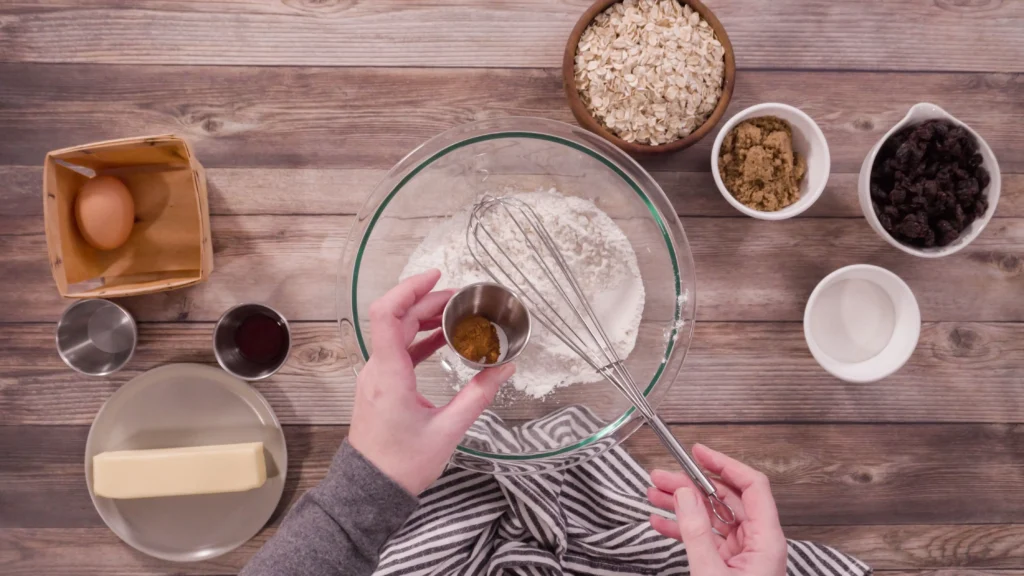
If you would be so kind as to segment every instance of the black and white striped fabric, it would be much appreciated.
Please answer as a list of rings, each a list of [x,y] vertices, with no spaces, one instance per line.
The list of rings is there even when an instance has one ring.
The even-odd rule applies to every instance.
[[[421,495],[421,503],[417,511],[383,549],[376,575],[522,575],[545,576],[568,574],[607,575],[661,575],[690,573],[683,544],[660,535],[648,525],[649,515],[657,510],[646,501],[646,487],[650,485],[648,474],[619,447],[597,457],[569,469],[553,473],[512,476],[496,476],[450,467],[438,482]],[[866,564],[826,546],[809,542],[789,541],[787,576],[864,576],[872,572]],[[520,442],[530,446],[552,446],[553,431],[593,420],[589,412],[572,406],[503,434],[484,434],[476,426],[476,441],[501,443]],[[484,428],[502,427],[501,419],[487,414]]]

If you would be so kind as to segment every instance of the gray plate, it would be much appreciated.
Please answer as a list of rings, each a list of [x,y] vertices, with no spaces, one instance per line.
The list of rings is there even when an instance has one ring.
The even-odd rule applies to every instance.
[[[287,468],[287,453],[282,428],[268,403],[254,388],[216,368],[194,364],[173,364],[154,369],[135,378],[112,395],[96,415],[87,440],[85,458],[86,479],[94,506],[108,527],[129,545],[151,556],[172,561],[196,561],[216,557],[239,546],[257,534],[270,518],[282,496]],[[92,496],[92,456],[106,451],[159,448],[249,442],[264,442],[268,479],[260,489],[236,493],[121,500]]]

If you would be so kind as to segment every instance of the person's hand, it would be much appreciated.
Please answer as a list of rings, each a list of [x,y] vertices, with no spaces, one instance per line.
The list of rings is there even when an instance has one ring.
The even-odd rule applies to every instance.
[[[372,304],[369,313],[373,349],[368,361],[358,375],[352,422],[348,438],[350,444],[379,469],[411,494],[417,495],[439,478],[449,458],[468,429],[493,400],[499,388],[515,371],[514,364],[482,370],[444,407],[436,407],[417,391],[414,367],[445,344],[440,316],[453,291],[430,292],[440,278],[440,271],[431,270],[405,280]],[[419,342],[412,343],[420,331],[434,331]]]
[[[726,525],[715,517],[704,494],[684,472],[651,471],[652,487],[648,488],[648,498],[652,505],[676,513],[675,521],[655,514],[650,517],[651,526],[662,535],[682,541],[686,547],[691,575],[696,576],[782,576],[786,574],[787,546],[767,477],[763,474],[725,455],[698,444],[693,447],[693,457],[706,470],[721,477],[721,481],[714,481],[718,494],[736,513],[735,525]],[[720,533],[714,534],[712,526]]]

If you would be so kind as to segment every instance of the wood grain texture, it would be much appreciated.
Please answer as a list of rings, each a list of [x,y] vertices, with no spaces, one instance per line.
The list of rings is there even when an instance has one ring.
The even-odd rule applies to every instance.
[[[283,168],[211,168],[207,172],[211,215],[353,215],[359,210],[368,195],[386,174],[384,169]],[[41,188],[42,168],[33,166],[0,166],[0,198],[4,198],[5,210],[0,215],[1,234],[25,233],[37,230],[42,213]],[[684,172],[656,171],[651,174],[668,196],[681,217],[738,217],[738,212],[722,198],[709,172]],[[857,174],[833,173],[823,194],[809,210],[798,217],[863,218],[857,198]],[[996,218],[1024,218],[1024,174],[1004,174]],[[514,179],[524,187],[530,187],[531,176],[507,177],[510,182]]]
[[[1022,561],[1021,548],[1024,532],[1018,525],[988,525],[984,526],[926,526],[788,527],[787,532],[790,537],[820,541],[857,556],[871,565],[877,573],[887,576],[1023,576],[1024,570],[1016,569]],[[170,573],[218,576],[235,574],[276,530],[269,527],[244,545],[217,559],[184,565],[169,563],[145,556],[122,544],[112,532],[103,528],[36,529],[30,528],[0,529],[0,565],[6,576],[69,576],[92,573],[114,576],[156,576]],[[902,565],[908,560],[927,567],[921,568],[888,568]]]
[[[49,149],[131,135],[176,132],[194,144],[198,158],[207,167],[316,167],[388,169],[419,144],[449,128],[477,119],[505,116],[535,116],[572,122],[557,70],[190,67],[0,64],[0,134],[0,164],[36,165]],[[832,172],[857,173],[867,150],[917,102],[933,101],[976,129],[993,149],[1005,173],[1024,173],[1024,155],[1014,123],[1005,119],[1024,116],[1024,74],[839,73],[786,71],[744,71],[737,75],[737,87],[725,118],[752,104],[778,100],[801,108],[819,123],[830,145]],[[694,147],[668,157],[642,160],[652,170],[707,171],[715,130]]]
[[[590,0],[551,1],[535,0],[514,2],[459,0],[432,7],[411,0],[318,2],[312,0],[216,2],[150,0],[143,2],[104,0],[82,5],[64,0],[40,0],[18,3],[0,11],[0,61],[160,64],[220,64],[334,66],[557,67],[570,31]],[[791,0],[774,1],[769,19],[758,0],[718,0],[711,6],[732,39],[740,68],[791,68],[832,69],[1021,71],[1024,53],[1018,39],[1024,16],[1020,2],[992,0],[964,3],[951,0],[847,3]],[[914,22],[913,32],[908,32],[907,22]]]
[[[773,223],[747,218],[684,218],[683,222],[696,265],[698,321],[801,321],[808,296],[823,276],[848,264],[867,263],[885,267],[904,279],[916,295],[924,321],[1024,321],[1020,295],[1024,285],[1024,219],[996,218],[972,244],[956,255],[936,261],[908,256],[885,243],[862,219],[827,219],[803,218]],[[263,301],[278,308],[289,320],[334,321],[337,277],[341,255],[355,218],[344,216],[214,216],[211,220],[216,267],[207,283],[191,288],[123,300],[139,321],[216,320],[227,308],[240,302]],[[68,303],[60,299],[47,265],[45,241],[38,216],[11,225],[22,233],[0,234],[0,280],[11,288],[0,291],[0,322],[54,322]],[[411,253],[436,223],[429,219],[407,220],[383,242],[360,289],[379,296],[394,284]],[[662,270],[645,270],[653,276]]]
[[[833,526],[787,526],[784,531],[790,539],[811,540],[837,545],[845,552],[865,560],[877,571],[928,569],[949,570],[956,574],[966,573],[963,567],[998,569],[1016,569],[1024,563],[1024,543],[1020,539],[1024,534],[1024,528],[1018,525],[985,524],[981,525],[965,525]]]
[[[706,323],[699,322],[681,376],[661,404],[660,411],[669,422],[1024,422],[1024,404],[1020,400],[1021,375],[1024,371],[1024,323],[925,323],[917,350],[904,368],[882,382],[853,386],[827,375],[809,355],[799,323]],[[8,324],[0,332],[0,422],[7,425],[89,424],[111,393],[132,378],[156,366],[176,362],[215,363],[211,348],[212,323],[141,324],[138,352],[124,370],[106,378],[81,378],[67,368],[54,351],[52,323],[27,325]],[[284,369],[272,378],[253,384],[272,404],[279,418],[287,424],[346,424],[350,421],[355,379],[334,323],[293,323],[294,349]]]
[[[705,442],[764,471],[770,477],[783,524],[810,526],[842,525],[1020,523],[1024,518],[1024,492],[1018,489],[1024,477],[1024,427],[996,425],[755,425],[673,426],[674,433],[685,443]],[[88,426],[0,426],[0,487],[5,497],[0,501],[0,528],[68,528],[103,527],[102,521],[93,510],[83,476],[82,457]],[[330,460],[346,433],[346,427],[285,426],[290,464],[284,497],[272,523],[277,524],[283,511],[325,476]],[[654,435],[644,428],[625,443],[628,451],[645,468],[679,469]],[[905,557],[897,567],[928,567],[941,558],[948,566],[969,560],[959,542],[942,553]],[[1024,540],[1017,539],[1015,548],[996,538],[987,542],[990,550],[1024,556]],[[977,446],[985,446],[985,466],[963,466],[962,462],[975,460]],[[867,557],[879,542],[863,541],[859,545]],[[918,536],[918,547],[935,538]],[[805,534],[793,537],[820,538]],[[828,541],[843,537],[833,534]],[[46,451],[46,457],[33,456]]]
[[[126,368],[108,378],[82,378],[65,367],[53,347],[53,325],[7,325],[0,333],[4,343],[0,357],[0,422],[11,424],[18,422],[41,424],[90,424],[102,403],[118,388],[133,377],[155,367],[169,363],[190,362],[216,365],[212,349],[212,324],[174,323],[139,326],[139,341],[135,356]],[[332,323],[310,324],[292,323],[292,351],[286,366],[270,379],[253,384],[269,400],[281,421],[291,424],[320,423],[348,423],[353,399],[354,375],[341,347],[337,325]],[[52,371],[49,376],[40,366],[49,366]]]
[[[486,117],[533,116],[573,122],[561,86],[560,59],[569,30],[592,0],[445,0],[270,0],[22,0],[0,4],[0,460],[0,573],[12,576],[234,574],[274,532],[286,510],[323,476],[351,418],[355,376],[335,323],[335,286],[339,258],[363,199],[393,164],[421,143],[451,127]],[[781,100],[815,117],[829,141],[833,172],[824,196],[803,217],[779,224],[740,218],[720,196],[708,171],[714,131],[685,153],[643,160],[681,215],[696,261],[699,307],[695,335],[683,372],[659,408],[684,443],[705,442],[762,469],[771,477],[788,537],[820,541],[860,557],[884,576],[1024,576],[1024,304],[1024,154],[1017,119],[1024,117],[1024,2],[1009,0],[773,0],[714,0],[711,5],[736,47],[737,87],[725,119],[751,104]],[[291,467],[281,505],[266,530],[241,548],[216,560],[180,566],[146,557],[120,542],[93,510],[83,478],[82,456],[89,423],[114,390],[148,369],[175,361],[215,364],[211,349],[212,320],[241,300],[270,302],[293,321],[294,352],[279,375],[255,384],[285,424]],[[125,370],[107,378],[82,378],[65,367],[53,349],[53,323],[67,304],[56,296],[42,237],[39,164],[48,150],[105,139],[168,132],[189,138],[208,172],[217,272],[201,287],[124,301],[141,322],[139,350]],[[880,240],[863,221],[856,198],[856,175],[865,153],[915,102],[935,102],[975,128],[993,148],[1004,174],[998,217],[972,246],[957,256],[929,262],[903,255]],[[918,347],[906,367],[881,383],[853,386],[828,376],[807,352],[800,323],[806,298],[820,278],[841,265],[864,262],[885,266],[905,278],[917,296],[925,322]],[[388,285],[431,223],[415,217],[394,238],[365,284],[376,291]],[[625,446],[645,467],[676,467],[650,433],[642,429]],[[494,175],[492,182],[534,183],[535,174]],[[421,391],[440,384],[422,376]]]
[[[768,474],[783,524],[833,524],[841,517],[844,524],[886,524],[1002,522],[1003,514],[1015,515],[1017,498],[1024,506],[1024,491],[1017,489],[1024,476],[1024,427],[1001,425],[979,427],[951,425],[814,425],[746,426],[673,426],[673,432],[684,444],[705,443]],[[642,429],[625,444],[630,454],[646,468],[678,469],[677,464],[653,435]],[[994,490],[990,503],[975,498],[986,490],[956,488],[965,477],[985,476],[984,485],[1000,484],[1006,488]],[[981,445],[985,447],[984,466],[965,466]]]

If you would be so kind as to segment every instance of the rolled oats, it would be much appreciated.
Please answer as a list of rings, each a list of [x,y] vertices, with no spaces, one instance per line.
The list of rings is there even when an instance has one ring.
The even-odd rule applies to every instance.
[[[651,145],[665,144],[686,136],[706,121],[717,105],[722,93],[725,71],[725,50],[706,21],[690,7],[682,5],[676,0],[625,0],[611,6],[596,17],[580,37],[575,58],[575,85],[585,106],[600,123],[625,141]]]

